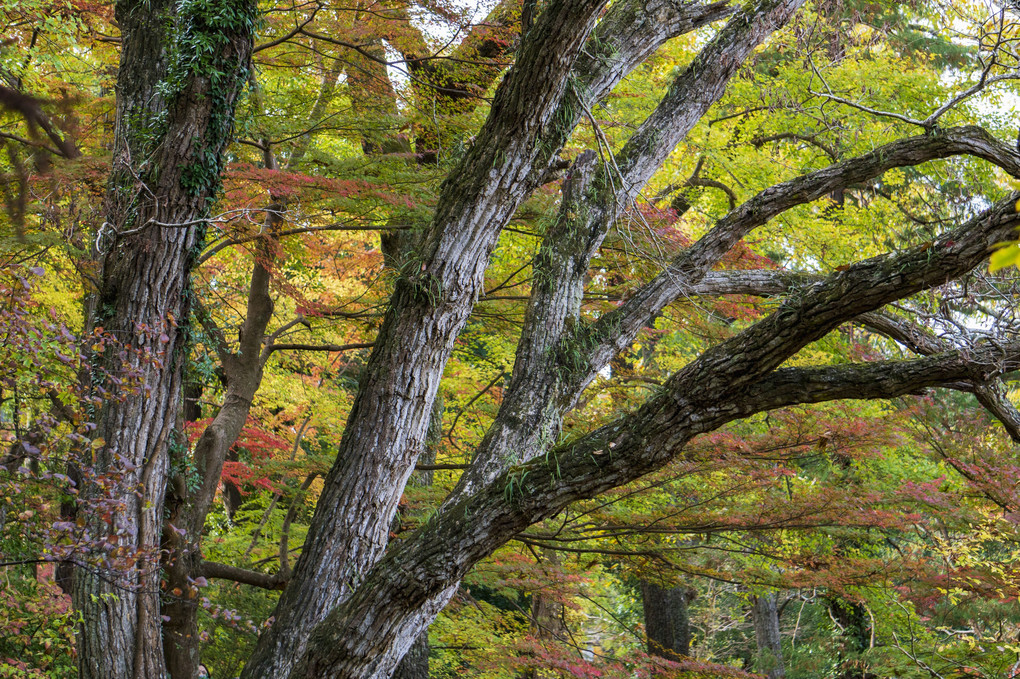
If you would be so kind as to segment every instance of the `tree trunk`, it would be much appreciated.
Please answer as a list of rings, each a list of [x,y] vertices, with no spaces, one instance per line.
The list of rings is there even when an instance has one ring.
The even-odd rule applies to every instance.
[[[839,662],[836,676],[840,679],[869,679],[874,676],[868,670],[868,665],[861,657],[873,644],[873,623],[866,607],[862,604],[837,595],[831,595],[826,599],[830,614],[839,627],[839,648],[838,652]]]
[[[464,326],[481,287],[486,263],[501,229],[525,197],[525,183],[537,163],[553,151],[539,146],[539,135],[546,129],[567,89],[567,75],[605,0],[556,0],[545,9],[542,32],[536,25],[534,42],[523,47],[516,66],[497,91],[493,103],[494,112],[478,135],[477,141],[441,188],[437,211],[415,255],[416,266],[409,266],[397,282],[338,449],[337,461],[329,473],[292,580],[277,606],[275,624],[261,636],[254,656],[244,670],[244,678],[286,676],[304,652],[309,633],[351,591],[383,551],[400,496],[422,450],[435,394],[455,338]],[[387,676],[395,669],[395,661],[387,667]],[[406,651],[419,629],[401,650]]]
[[[679,455],[691,438],[752,414],[798,403],[815,403],[836,399],[892,398],[930,385],[986,380],[1020,366],[1020,343],[941,355],[936,358],[808,368],[777,368],[790,356],[851,318],[965,273],[985,260],[994,244],[1010,237],[1020,218],[1014,207],[1019,194],[1015,192],[931,245],[922,245],[895,255],[865,260],[818,283],[785,301],[772,315],[709,350],[672,376],[659,393],[637,410],[586,435],[549,450],[546,455],[506,471],[480,491],[443,508],[409,538],[391,544],[384,557],[363,576],[353,594],[331,611],[309,636],[308,649],[290,677],[388,677],[418,634],[455,592],[458,583],[472,565],[531,524],[554,515],[571,502],[609,490],[658,469]]]
[[[780,679],[785,676],[777,602],[777,596],[775,592],[770,592],[765,594],[752,596],[751,603],[751,614],[755,635],[757,650],[756,671],[765,675],[770,679]]]
[[[429,657],[430,649],[427,630],[421,633],[401,660],[393,675],[394,679],[429,679]]]
[[[677,660],[690,655],[691,635],[690,631],[688,606],[694,595],[694,590],[683,586],[667,588],[643,579],[640,583],[648,653],[672,660]]]
[[[262,344],[274,307],[269,291],[270,267],[275,258],[275,243],[268,237],[260,243],[252,275],[244,324],[239,333],[240,343],[236,353],[228,351],[224,339],[218,329],[210,326],[226,376],[227,388],[223,404],[194,446],[193,466],[197,484],[181,475],[174,476],[168,493],[167,520],[163,536],[163,546],[166,556],[163,566],[167,593],[163,614],[168,618],[163,627],[163,647],[169,674],[174,679],[189,679],[196,676],[199,663],[198,624],[197,620],[199,592],[193,582],[200,572],[201,560],[200,542],[206,517],[217,492],[224,462],[247,420],[254,397],[261,383],[265,358]],[[280,222],[278,210],[271,206],[266,221],[266,233],[274,234]],[[178,459],[176,467],[188,470],[187,459]]]
[[[73,602],[81,617],[77,644],[81,677],[164,677],[166,670],[162,652],[159,595],[159,550],[171,447],[185,445],[177,424],[182,411],[183,364],[188,351],[189,275],[205,233],[202,220],[219,186],[223,150],[232,135],[233,107],[247,77],[256,13],[253,4],[216,2],[204,6],[163,0],[120,1],[115,11],[123,37],[118,79],[117,120],[106,220],[98,235],[99,283],[88,304],[86,332],[94,346],[86,383],[97,403],[94,458],[80,460],[87,479],[81,500],[94,546],[77,571]],[[214,82],[209,73],[226,74]]]
[[[398,665],[393,675],[393,679],[429,679],[429,658],[430,650],[427,626],[418,636]],[[434,402],[427,434],[425,450],[419,459],[423,464],[434,464],[441,444],[443,416],[444,411],[442,398],[438,396]],[[419,486],[429,486],[433,483],[434,472],[430,470],[415,472],[409,483]]]

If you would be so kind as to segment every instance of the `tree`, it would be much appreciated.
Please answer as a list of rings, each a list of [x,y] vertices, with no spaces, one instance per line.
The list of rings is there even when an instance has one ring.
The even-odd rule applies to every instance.
[[[691,636],[689,625],[688,605],[693,592],[689,587],[678,586],[666,588],[649,581],[640,582],[643,609],[650,653],[674,659],[689,655]]]
[[[232,136],[235,104],[246,82],[257,16],[254,4],[226,5],[201,2],[121,3],[116,6],[122,37],[114,156],[107,198],[107,217],[97,237],[97,257],[101,263],[96,288],[88,304],[86,333],[102,328],[115,339],[118,347],[96,350],[90,362],[115,374],[127,368],[139,374],[140,385],[133,389],[112,387],[95,416],[97,453],[92,463],[95,476],[123,472],[113,490],[97,485],[84,489],[87,500],[105,493],[115,504],[107,514],[86,517],[94,533],[119,535],[121,547],[136,563],[113,582],[89,568],[79,569],[73,590],[75,606],[84,621],[78,636],[81,676],[164,676],[167,667],[161,650],[162,628],[158,593],[159,549],[164,526],[163,508],[171,474],[171,448],[182,445],[180,423],[184,358],[187,350],[187,320],[190,314],[189,277],[204,236],[205,219],[219,187],[225,148]]]
[[[672,84],[657,108],[609,163],[599,163],[597,153],[582,154],[574,164],[557,221],[547,233],[536,264],[528,316],[500,413],[455,491],[437,515],[413,536],[378,555],[401,487],[414,462],[441,367],[475,297],[494,238],[567,133],[610,83],[648,49],[636,39],[621,43],[636,16],[616,4],[598,24],[596,44],[615,44],[603,62],[571,61],[581,42],[576,26],[594,24],[600,5],[550,3],[525,37],[513,69],[498,88],[488,120],[445,183],[434,216],[417,249],[421,263],[398,282],[312,527],[309,542],[278,608],[275,625],[265,634],[245,676],[285,675],[292,666],[292,676],[388,674],[401,653],[451,595],[470,565],[532,522],[554,514],[571,501],[597,493],[653,470],[681,451],[688,440],[738,417],[785,405],[849,397],[889,397],[948,382],[983,380],[998,371],[980,363],[999,353],[954,354],[913,361],[812,369],[777,369],[790,355],[844,323],[893,301],[967,273],[987,257],[991,244],[1016,228],[1015,195],[1006,198],[933,243],[859,263],[793,295],[771,316],[707,352],[668,380],[661,394],[632,414],[567,443],[554,445],[563,413],[616,352],[629,345],[648,319],[677,297],[707,283],[709,268],[744,235],[787,209],[896,168],[960,153],[978,155],[1016,173],[1016,151],[975,128],[951,128],[911,137],[766,190],[720,220],[716,227],[612,312],[589,323],[577,321],[577,305],[590,259],[613,221],[685,134],[717,98],[742,59],[797,8],[795,4],[767,3],[739,11]],[[383,511],[365,513],[368,498]],[[293,632],[314,627],[309,637]]]
[[[871,150],[829,154],[798,175],[740,199],[723,181],[705,177],[701,163],[683,187],[720,190],[732,205],[689,246],[676,247],[664,268],[597,315],[581,312],[593,265],[614,225],[636,214],[639,193],[720,98],[752,54],[801,9],[799,0],[765,0],[740,7],[652,1],[550,0],[529,23],[480,129],[459,155],[437,159],[459,136],[440,126],[413,139],[418,162],[447,171],[433,208],[400,247],[399,272],[298,562],[269,585],[285,587],[274,619],[244,671],[246,677],[389,676],[473,565],[530,525],[577,501],[628,483],[678,458],[692,439],[741,418],[781,407],[848,398],[890,398],[942,385],[973,392],[998,416],[1016,425],[1015,412],[993,385],[1020,360],[1015,341],[941,345],[911,318],[880,309],[969,275],[1020,223],[1015,192],[995,201],[972,199],[955,212],[956,226],[898,251],[820,272],[714,270],[743,238],[786,213],[831,196],[838,206],[850,191],[881,193],[884,173],[958,155],[981,159],[1012,177],[1020,175],[1019,152],[979,126],[947,124],[965,98],[1012,76],[1005,12],[999,15],[999,43],[978,46],[986,57],[979,81],[945,102],[924,102],[922,114],[889,114],[830,91],[815,95],[826,104],[897,120],[892,132],[876,132]],[[110,496],[114,511],[95,520],[95,532],[120,531],[137,560],[114,585],[82,567],[74,597],[83,619],[79,645],[84,676],[129,676],[186,675],[195,667],[193,612],[186,603],[159,609],[155,571],[162,531],[171,588],[184,597],[196,575],[247,577],[199,560],[197,543],[226,453],[241,430],[276,337],[265,337],[273,306],[267,295],[281,202],[272,192],[237,352],[208,324],[228,376],[227,400],[190,455],[178,444],[191,272],[218,184],[239,93],[247,79],[256,9],[190,1],[147,7],[123,1],[117,8],[122,35],[115,148],[106,221],[96,236],[103,262],[86,330],[101,327],[115,338],[145,386],[109,402],[97,414],[95,472],[124,474]],[[405,540],[389,540],[401,496],[423,450],[443,369],[482,292],[486,267],[501,234],[524,201],[561,168],[565,145],[583,124],[590,125],[594,148],[573,155],[558,208],[531,267],[530,292],[515,359],[497,414],[453,492],[427,522]],[[776,310],[680,366],[639,408],[600,426],[564,437],[563,420],[585,391],[666,307],[680,298],[731,294],[778,297]],[[672,77],[657,104],[614,149],[595,119],[596,106],[665,42],[727,16],[727,23]],[[452,100],[443,112],[464,113],[463,80],[483,91],[499,71],[491,61],[469,75],[432,68],[407,37],[371,30],[352,42],[311,28],[318,7],[285,36],[346,45],[364,59],[358,72],[384,81],[385,44],[401,50],[416,83]],[[783,368],[803,348],[850,322],[859,322],[916,350],[921,358]],[[375,133],[359,139],[366,154],[402,153],[410,143]],[[172,461],[195,465],[200,490],[170,482]],[[358,103],[391,119],[399,114],[386,89]],[[122,368],[122,356],[99,351],[93,362],[111,374]],[[366,15],[406,17],[406,6],[384,3]],[[268,137],[259,142],[268,171],[277,167]],[[327,69],[320,92],[327,101],[339,69]],[[819,138],[785,130],[785,138],[820,147]],[[172,518],[162,526],[164,501]]]

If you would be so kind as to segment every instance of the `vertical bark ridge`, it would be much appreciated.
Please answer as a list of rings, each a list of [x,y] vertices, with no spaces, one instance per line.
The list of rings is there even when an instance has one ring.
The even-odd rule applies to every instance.
[[[93,352],[88,388],[106,387],[105,399],[96,411],[96,439],[102,441],[91,460],[82,460],[97,479],[107,475],[117,479],[117,490],[110,494],[96,482],[85,486],[83,506],[93,538],[116,535],[116,552],[93,558],[77,570],[73,601],[83,620],[79,627],[79,665],[82,678],[163,677],[166,671],[160,640],[158,553],[172,445],[181,445],[177,424],[182,404],[182,367],[188,347],[189,275],[204,235],[203,220],[218,187],[223,151],[231,135],[234,106],[247,78],[256,10],[249,2],[230,6],[223,16],[216,9],[185,0],[120,1],[115,10],[122,34],[114,156],[107,201],[107,218],[97,239],[101,269],[98,288],[89,301],[87,329],[116,340],[117,345]],[[211,35],[217,52],[198,52],[195,43]],[[102,385],[108,374],[122,381]]]
[[[285,676],[304,651],[307,630],[320,621],[335,604],[357,586],[361,576],[382,552],[401,492],[421,451],[432,405],[446,360],[479,292],[489,255],[500,231],[525,196],[524,181],[538,160],[552,154],[537,143],[564,95],[570,70],[605,0],[557,0],[549,4],[523,45],[516,64],[496,92],[490,116],[470,151],[441,187],[438,207],[417,254],[399,278],[339,446],[336,464],[328,475],[294,577],[276,609],[276,622],[260,639],[256,652],[244,671],[243,677]]]

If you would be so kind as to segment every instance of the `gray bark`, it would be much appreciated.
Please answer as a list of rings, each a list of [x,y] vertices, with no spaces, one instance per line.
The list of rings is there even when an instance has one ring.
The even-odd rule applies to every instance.
[[[755,670],[759,673],[764,674],[770,679],[780,679],[785,676],[785,672],[782,653],[782,645],[777,604],[777,597],[775,592],[751,596],[751,615],[757,647],[757,656]]]
[[[123,37],[118,81],[117,120],[106,221],[97,240],[102,273],[88,309],[87,329],[101,328],[120,344],[93,355],[86,388],[93,388],[110,374],[123,378],[125,370],[135,373],[139,386],[129,390],[131,378],[111,387],[95,413],[96,437],[104,442],[96,451],[91,474],[121,474],[112,498],[100,486],[88,486],[82,496],[90,511],[89,530],[96,538],[115,533],[122,558],[88,558],[76,575],[73,602],[82,619],[77,645],[81,677],[162,677],[166,671],[160,641],[158,555],[170,461],[169,449],[180,434],[176,428],[182,405],[182,366],[187,350],[188,278],[204,234],[202,220],[218,187],[224,149],[231,133],[234,105],[245,81],[251,52],[255,8],[247,2],[229,7],[238,19],[230,30],[217,31],[218,49],[207,66],[230,74],[214,84],[191,66],[191,31],[206,30],[204,20],[165,0],[142,3],[123,0],[115,8]],[[182,32],[172,49],[167,43],[173,21],[181,21]],[[172,75],[172,92],[163,84]]]
[[[427,628],[412,644],[398,665],[393,675],[394,679],[429,679],[429,655],[430,651]]]

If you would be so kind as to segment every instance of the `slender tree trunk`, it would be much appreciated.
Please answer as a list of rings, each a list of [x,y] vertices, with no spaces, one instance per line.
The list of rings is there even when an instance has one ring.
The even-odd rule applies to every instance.
[[[690,588],[682,586],[666,588],[652,582],[642,580],[640,584],[648,652],[674,661],[690,654],[691,637],[688,606],[694,595],[694,591]]]
[[[159,550],[171,447],[184,444],[177,426],[182,410],[182,368],[188,350],[189,274],[205,233],[202,220],[219,186],[223,150],[231,137],[234,105],[247,76],[256,14],[254,4],[217,2],[201,5],[158,0],[121,0],[115,13],[123,36],[117,91],[117,121],[106,220],[98,235],[99,283],[89,303],[87,333],[96,333],[87,384],[97,401],[94,457],[80,461],[92,480],[81,495],[94,545],[103,540],[114,547],[102,555],[97,546],[77,571],[73,600],[82,620],[77,634],[81,677],[165,677],[159,599]],[[214,82],[209,73],[225,74]]]
[[[785,676],[777,602],[777,595],[774,591],[764,594],[751,596],[751,615],[756,639],[757,651],[756,671],[765,674],[770,679],[780,679]]]
[[[236,354],[227,350],[225,340],[216,328],[211,328],[227,378],[227,389],[222,406],[196,442],[193,454],[195,479],[188,479],[180,474],[174,475],[168,496],[167,521],[163,536],[163,547],[167,556],[164,567],[167,595],[163,613],[168,618],[163,627],[163,646],[168,670],[172,679],[189,679],[196,676],[199,662],[198,625],[197,617],[200,594],[193,582],[200,572],[201,558],[200,542],[206,517],[214,500],[225,460],[248,418],[253,399],[261,383],[264,359],[262,345],[274,305],[269,293],[270,267],[275,257],[275,244],[268,237],[259,247],[252,275],[244,324],[240,332],[240,345]],[[266,227],[268,233],[273,234],[280,221],[278,206],[272,206],[268,212]],[[180,459],[177,468],[188,469],[187,459]]]

